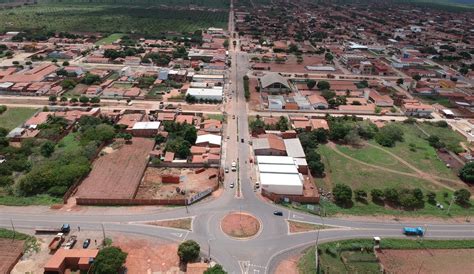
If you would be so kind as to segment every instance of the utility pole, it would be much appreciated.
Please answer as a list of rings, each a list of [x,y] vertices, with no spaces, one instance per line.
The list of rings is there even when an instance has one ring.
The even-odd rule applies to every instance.
[[[16,234],[15,227],[14,227],[12,219],[10,219],[13,232],[13,242],[15,240],[16,236]]]
[[[448,208],[447,215],[451,214],[450,213],[450,211],[452,204],[453,204],[455,199],[454,195],[453,194],[449,207]]]
[[[106,237],[104,225],[102,222],[101,224],[103,235],[103,243],[105,246],[105,241]]]
[[[211,242],[210,244],[211,240],[212,239],[208,239],[207,243],[208,241],[208,251],[209,261],[211,261]]]
[[[322,217],[321,216],[321,221],[322,225],[318,227],[316,240],[315,255],[315,261],[316,273],[319,273],[319,258],[318,249],[319,239],[321,227],[322,227],[324,226],[324,222]]]

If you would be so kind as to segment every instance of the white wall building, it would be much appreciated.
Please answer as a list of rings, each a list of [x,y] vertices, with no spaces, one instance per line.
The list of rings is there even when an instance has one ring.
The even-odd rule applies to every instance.
[[[292,195],[303,195],[303,177],[298,171],[298,167],[293,158],[284,156],[257,156],[256,159],[259,179],[262,189],[275,194]]]
[[[193,87],[188,89],[186,95],[189,95],[194,97],[198,100],[213,100],[222,101],[223,97],[223,87],[221,86],[215,86],[211,88],[198,88]]]

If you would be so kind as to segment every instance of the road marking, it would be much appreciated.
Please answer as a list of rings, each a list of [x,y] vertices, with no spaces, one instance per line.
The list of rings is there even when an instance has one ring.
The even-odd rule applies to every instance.
[[[248,274],[249,267],[250,263],[250,261],[238,261],[240,269],[241,269],[241,273],[244,274]]]
[[[179,238],[181,238],[183,235],[183,233],[172,233],[170,234]]]
[[[293,218],[298,219],[305,219],[305,217],[301,216],[299,216],[293,213],[292,216]]]

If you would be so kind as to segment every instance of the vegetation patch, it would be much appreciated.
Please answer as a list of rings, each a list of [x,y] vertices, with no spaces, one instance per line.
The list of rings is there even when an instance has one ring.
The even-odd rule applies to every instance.
[[[322,225],[304,222],[300,222],[291,220],[288,220],[289,228],[289,232],[292,233],[306,232],[313,231],[320,229],[327,229],[332,227]]]
[[[18,126],[19,126],[23,123],[34,114],[37,110],[32,108],[15,108],[9,107],[2,113],[0,113],[0,128],[4,128],[8,130],[11,130]]]
[[[23,240],[24,242],[24,251],[25,253],[32,252],[37,252],[39,249],[39,245],[36,238],[33,236],[28,235],[23,233],[2,228],[0,228],[0,238],[6,239],[19,240]]]

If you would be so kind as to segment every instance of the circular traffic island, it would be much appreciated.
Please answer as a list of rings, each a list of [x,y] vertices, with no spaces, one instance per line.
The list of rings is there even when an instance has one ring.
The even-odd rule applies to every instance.
[[[258,234],[261,228],[261,224],[259,220],[251,214],[247,213],[234,212],[225,216],[221,221],[221,228],[224,233],[229,236],[233,238],[242,239],[246,239],[251,238]]]

